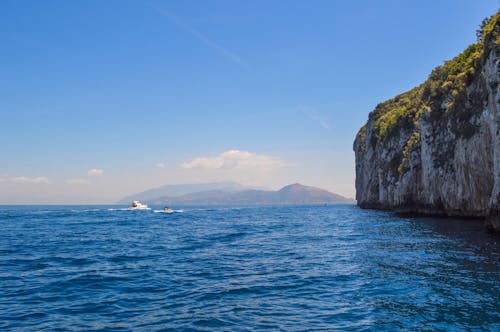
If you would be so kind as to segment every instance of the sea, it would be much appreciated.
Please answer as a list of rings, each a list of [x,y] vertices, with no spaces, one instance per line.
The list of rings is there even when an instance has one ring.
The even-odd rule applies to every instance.
[[[119,206],[0,206],[0,331],[353,331],[500,331],[500,236],[486,232],[481,221],[404,217],[388,212],[364,210],[352,205],[320,206],[186,207],[169,214],[153,210],[131,211]]]

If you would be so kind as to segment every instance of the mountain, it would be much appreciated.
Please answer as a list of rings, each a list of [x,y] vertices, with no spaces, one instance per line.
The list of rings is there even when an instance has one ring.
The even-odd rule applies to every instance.
[[[275,196],[278,201],[287,202],[291,202],[291,204],[311,204],[324,203],[328,204],[343,203],[353,203],[354,200],[330,192],[316,187],[306,186],[297,183],[290,185],[286,186],[276,192]]]
[[[168,205],[172,206],[189,205],[284,205],[315,204],[324,204],[355,203],[352,199],[335,194],[322,189],[297,184],[293,184],[276,191],[253,189],[235,190],[231,191],[218,189],[187,193],[187,194],[176,196],[160,196],[155,198],[145,199],[143,201],[151,205]],[[128,203],[133,199],[137,199],[142,200],[137,196],[130,196],[130,198],[124,198],[120,202]]]
[[[213,183],[191,184],[166,185],[151,189],[122,198],[118,203],[121,204],[128,204],[133,200],[148,201],[152,201],[161,197],[176,197],[193,193],[209,191],[236,192],[251,189],[259,189],[257,188],[244,186],[234,182],[215,182]]]
[[[356,161],[356,196],[358,205],[363,208],[387,209],[396,211],[435,215],[473,217],[484,218],[491,229],[500,230],[500,35],[500,14],[498,13],[484,20],[477,32],[478,40],[459,55],[433,70],[428,79],[419,86],[380,104],[369,114],[368,121],[359,131],[354,142]]]

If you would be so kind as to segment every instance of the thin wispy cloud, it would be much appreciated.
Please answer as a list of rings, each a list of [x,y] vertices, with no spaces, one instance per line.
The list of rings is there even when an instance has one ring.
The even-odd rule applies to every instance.
[[[48,178],[46,177],[30,177],[20,176],[20,177],[0,178],[0,183],[5,183],[24,184],[48,184],[49,182]]]
[[[165,164],[160,162],[161,163],[157,163],[155,166],[158,168],[166,168],[166,165]]]
[[[233,52],[222,46],[211,39],[204,34],[175,15],[168,11],[164,9],[150,6],[160,14],[164,16],[180,28],[190,33],[191,34],[204,44],[213,49],[228,59],[240,65],[245,66],[249,65],[242,58]]]
[[[317,111],[311,108],[305,107],[299,107],[299,111],[307,117],[314,122],[315,122],[325,129],[330,130],[330,126],[329,123],[320,116]]]

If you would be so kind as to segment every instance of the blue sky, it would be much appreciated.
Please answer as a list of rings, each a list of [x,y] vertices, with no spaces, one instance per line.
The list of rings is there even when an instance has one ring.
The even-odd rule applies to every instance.
[[[475,31],[482,19],[498,10],[498,1],[457,0],[391,1],[147,1],[7,1],[0,2],[0,138],[3,143],[0,158],[0,203],[109,203],[133,192],[164,184],[233,180],[247,184],[275,188],[295,182],[322,187],[349,196],[354,196],[354,158],[352,142],[357,131],[376,104],[421,83],[435,66],[456,55],[475,41]]]

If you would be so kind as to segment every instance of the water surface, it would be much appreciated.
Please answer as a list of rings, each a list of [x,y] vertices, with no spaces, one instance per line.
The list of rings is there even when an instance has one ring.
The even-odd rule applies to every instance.
[[[0,331],[77,330],[161,330],[178,329],[206,331],[221,330],[241,331],[264,330],[339,330],[347,331],[400,330],[444,331],[453,330],[500,331],[500,237],[483,232],[482,222],[444,219],[404,218],[385,212],[362,210],[350,205],[329,206],[222,208],[187,208],[182,212],[166,214],[149,211],[128,211],[99,206],[46,206],[0,207]]]

